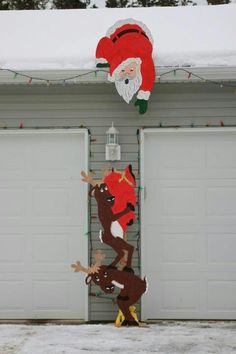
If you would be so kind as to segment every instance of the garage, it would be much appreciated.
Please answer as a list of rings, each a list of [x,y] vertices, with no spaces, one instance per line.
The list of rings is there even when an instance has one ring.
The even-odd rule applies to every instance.
[[[172,9],[163,7],[96,10],[24,11],[0,11],[0,30],[12,36],[1,36],[2,55],[0,62],[0,197],[0,319],[84,319],[90,321],[113,321],[117,316],[116,295],[104,294],[98,285],[85,286],[85,274],[73,273],[70,264],[78,260],[86,267],[94,264],[94,251],[101,249],[105,254],[104,264],[111,264],[115,254],[107,245],[101,244],[99,237],[101,227],[95,198],[88,198],[87,187],[81,182],[80,171],[84,169],[93,174],[95,180],[100,180],[107,169],[123,171],[130,163],[136,179],[136,192],[142,203],[137,203],[135,223],[127,228],[127,240],[134,248],[132,266],[136,276],[148,276],[149,290],[135,306],[139,319],[236,319],[235,224],[235,172],[236,82],[236,51],[234,38],[235,16],[230,5],[204,7],[204,13],[200,6],[177,7]],[[127,105],[114,84],[109,81],[109,69],[96,67],[96,47],[107,31],[117,21],[131,18],[143,22],[150,30],[154,38],[153,55],[156,77],[145,114],[141,115],[136,104],[137,94]],[[113,125],[118,131],[121,158],[116,161],[106,161],[107,132]],[[223,33],[219,25],[224,20],[225,25]],[[85,25],[91,29],[83,36]]]
[[[78,258],[86,265],[88,252],[87,240],[84,236],[88,229],[87,194],[87,186],[81,183],[80,172],[83,169],[87,170],[88,162],[88,133],[86,129],[8,129],[0,132],[0,178],[1,182],[0,195],[0,280],[1,284],[0,301],[0,319],[69,319],[86,319],[88,312],[86,289],[83,285],[83,279],[76,278],[71,271],[70,264]]]
[[[143,298],[142,307],[142,317],[148,319],[236,319],[236,257],[235,253],[236,243],[236,128],[218,128],[143,129],[141,140],[141,170],[143,191],[142,196],[142,273],[147,276],[149,285],[149,293]]]

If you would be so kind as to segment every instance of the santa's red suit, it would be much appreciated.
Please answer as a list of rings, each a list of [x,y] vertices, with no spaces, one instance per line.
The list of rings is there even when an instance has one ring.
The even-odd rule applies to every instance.
[[[130,19],[126,19],[115,23],[108,31],[105,37],[100,40],[97,46],[96,55],[96,62],[102,64],[109,63],[110,67],[109,78],[110,81],[115,81],[115,77],[122,69],[133,61],[141,64],[141,72],[142,80],[137,97],[139,99],[148,100],[155,81],[155,70],[152,56],[153,42],[151,34],[147,27],[141,22]]]
[[[118,213],[122,211],[127,207],[127,203],[131,203],[135,208],[137,200],[134,187],[136,186],[135,178],[132,172],[132,165],[128,165],[122,175],[120,172],[114,171],[110,173],[104,178],[103,182],[107,184],[109,191],[115,198],[115,203],[112,209],[114,214]],[[123,237],[124,233],[126,230],[128,225],[132,224],[134,219],[135,219],[135,215],[133,211],[131,211],[121,217],[116,221],[112,223],[111,230],[113,235],[116,236]]]

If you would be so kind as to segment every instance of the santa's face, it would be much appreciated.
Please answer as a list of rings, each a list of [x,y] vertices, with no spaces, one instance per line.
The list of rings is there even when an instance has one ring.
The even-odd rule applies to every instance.
[[[142,79],[140,69],[140,64],[139,64],[135,62],[132,62],[125,66],[124,66],[116,76],[115,81],[115,85],[118,92],[120,96],[122,96],[124,100],[128,103],[129,103],[133,96],[138,90],[142,82]]]
[[[137,67],[137,63],[135,62],[133,62],[123,68],[119,73],[119,77],[122,79],[133,78],[135,78],[136,74]]]

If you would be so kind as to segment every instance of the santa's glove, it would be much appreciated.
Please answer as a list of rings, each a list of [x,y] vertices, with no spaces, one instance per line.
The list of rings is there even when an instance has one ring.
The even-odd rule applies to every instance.
[[[110,67],[109,63],[97,63],[96,66],[98,68],[106,68]]]
[[[139,112],[140,114],[144,114],[147,110],[148,106],[148,101],[143,99],[137,99],[135,103],[135,106],[139,106]]]

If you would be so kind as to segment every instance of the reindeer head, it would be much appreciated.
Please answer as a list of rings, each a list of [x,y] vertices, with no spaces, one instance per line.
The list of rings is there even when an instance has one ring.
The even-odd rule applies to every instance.
[[[114,280],[114,273],[118,271],[116,270],[108,267],[104,265],[101,265],[102,261],[105,257],[101,250],[97,250],[94,255],[94,256],[96,263],[90,267],[86,268],[81,265],[79,261],[75,262],[77,263],[70,266],[75,269],[74,270],[75,272],[79,272],[81,271],[87,274],[85,281],[87,285],[91,283],[93,281],[96,285],[100,286],[103,291],[110,294],[114,292],[115,286],[118,286],[119,288],[123,288],[123,285]]]
[[[98,205],[103,207],[107,207],[111,208],[114,205],[115,201],[115,197],[110,193],[106,184],[104,183],[99,184],[101,185],[96,185],[91,191],[91,195],[94,195],[96,200],[97,200]]]
[[[100,286],[103,291],[110,294],[114,292],[115,286],[112,282],[113,280],[113,275],[114,269],[111,269],[104,265],[102,265],[99,269],[97,273],[91,274],[88,275],[85,280],[86,284],[90,284],[92,280],[96,285]]]

